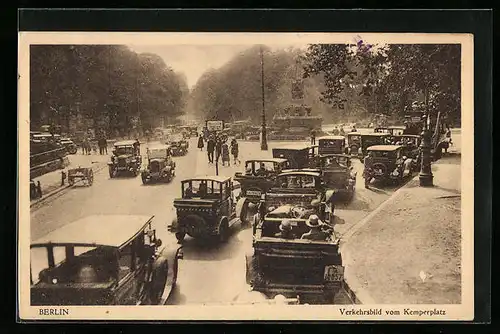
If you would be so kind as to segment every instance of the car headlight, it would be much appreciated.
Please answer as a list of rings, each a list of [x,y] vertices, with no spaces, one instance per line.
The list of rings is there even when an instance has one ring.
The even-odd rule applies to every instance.
[[[398,176],[399,174],[399,173],[397,169],[395,169],[392,174],[394,176]]]

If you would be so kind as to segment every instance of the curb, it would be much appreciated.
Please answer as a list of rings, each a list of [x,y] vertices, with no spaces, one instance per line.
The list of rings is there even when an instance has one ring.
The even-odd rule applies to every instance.
[[[72,187],[72,186],[68,184],[66,185],[58,188],[45,195],[38,199],[34,201],[31,201],[30,206],[30,208],[42,203],[51,197],[63,191],[64,190]],[[97,173],[104,169],[107,165],[107,164],[97,168],[93,173]]]
[[[355,304],[377,304],[375,300],[371,297],[369,293],[356,278],[354,274],[349,275],[348,264],[352,263],[347,255],[347,263],[346,270],[344,274],[344,282],[343,287],[348,295]],[[405,184],[394,192],[388,199],[356,224],[345,234],[341,236],[341,242],[340,249],[344,248],[349,239],[359,230],[372,220],[372,218],[395,200],[398,196],[418,179],[418,175],[416,175]],[[344,261],[346,260],[346,256],[343,254]]]

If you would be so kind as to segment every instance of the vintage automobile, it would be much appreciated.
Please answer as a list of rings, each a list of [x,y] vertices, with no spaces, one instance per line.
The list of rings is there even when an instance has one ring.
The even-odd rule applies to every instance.
[[[174,134],[170,136],[169,136],[167,143],[171,148],[172,156],[182,156],[187,154],[188,153],[189,143],[182,135],[178,134]]]
[[[235,173],[234,180],[241,184],[241,195],[253,203],[257,203],[260,201],[261,195],[268,191],[269,188],[274,185],[275,177],[288,167],[288,160],[281,158],[263,158],[261,159],[257,159],[247,160],[245,163],[245,173],[239,172]]]
[[[335,190],[335,197],[343,197],[347,199],[352,199],[354,195],[356,182],[357,173],[354,169],[351,162],[351,158],[349,155],[341,154],[333,154],[329,155],[325,155],[320,157],[320,167],[324,183],[326,188]]]
[[[172,160],[171,155],[171,147],[167,145],[157,145],[159,146],[154,146],[147,149],[147,164],[145,168],[141,172],[141,178],[144,185],[151,182],[160,181],[170,182],[175,175],[176,163]]]
[[[72,155],[77,153],[78,147],[70,138],[61,138],[60,140],[60,144],[65,147],[68,153],[68,154],[72,154]]]
[[[181,183],[181,191],[182,197],[174,200],[174,206],[178,215],[166,229],[170,232],[175,233],[178,242],[182,242],[187,234],[194,238],[198,238],[207,240],[214,239],[221,242],[225,242],[228,238],[230,234],[230,230],[234,225],[245,223],[247,205],[245,204],[246,199],[240,199],[237,203],[233,191],[233,186],[230,177],[218,176],[204,176],[196,178],[183,180]]]
[[[367,148],[374,145],[382,145],[389,144],[391,137],[389,133],[348,133],[349,151],[349,155],[358,157],[362,161],[367,152]]]
[[[346,141],[344,136],[327,136],[318,138],[317,143],[318,141],[318,151],[319,155],[336,154],[343,154],[347,153],[346,148]]]
[[[390,133],[389,131],[389,127],[382,127],[378,126],[380,127],[375,127],[373,132],[376,133]]]
[[[79,166],[78,168],[68,169],[67,177],[68,181],[68,184],[72,186],[79,182],[87,186],[91,186],[93,183],[93,171],[92,167],[83,167]]]
[[[266,193],[261,196],[261,202],[264,197],[269,207],[273,206],[275,208],[286,206],[296,206],[304,208],[308,208],[313,200],[317,200],[321,203],[318,214],[329,222],[330,218],[329,215],[334,213],[335,190],[327,188],[320,170],[315,170],[311,169],[307,170],[287,170],[277,176],[275,183]],[[263,216],[264,212],[259,212],[256,216]],[[252,221],[255,225],[255,216]]]
[[[142,157],[140,153],[140,143],[135,140],[126,140],[124,141],[117,141],[114,145],[113,153],[111,157],[111,162],[108,162],[109,175],[112,179],[120,173],[131,173],[134,177],[138,175],[142,164]]]
[[[389,126],[387,129],[389,134],[394,137],[395,136],[399,136],[403,135],[406,129],[406,127],[404,126]]]
[[[273,148],[272,151],[273,158],[282,158],[288,160],[289,168],[293,169],[314,168],[318,167],[319,157],[318,150],[318,146],[316,145],[301,144],[297,143],[298,144],[285,145],[285,146]]]
[[[344,269],[339,248],[339,241],[330,224],[334,216],[323,210],[328,204],[321,200],[321,207],[317,209],[311,208],[313,200],[317,198],[316,188],[306,188],[312,184],[307,182],[310,178],[319,180],[319,175],[303,174],[290,174],[284,173],[277,178],[285,184],[294,185],[293,176],[302,178],[302,188],[273,188],[263,196],[258,214],[254,216],[252,249],[245,254],[246,268],[246,280],[253,290],[264,294],[269,298],[276,298],[277,294],[288,298],[296,298],[302,303],[317,304],[330,304],[334,302],[335,296],[342,287]],[[305,224],[312,213],[317,214],[323,223],[327,237],[320,241],[305,240],[300,237],[311,229]],[[285,239],[278,235],[281,222],[288,219],[292,227],[289,237]]]
[[[393,144],[403,146],[403,154],[416,160],[420,152],[421,136],[417,135],[411,135],[405,134],[403,135],[396,135],[392,136],[392,140]]]
[[[31,244],[31,304],[35,306],[46,305],[133,305],[164,304],[176,283],[179,259],[183,257],[182,249],[176,243],[175,238],[165,239],[164,243],[156,237],[156,232],[151,225],[153,216],[103,215],[94,215],[85,217],[49,233]]]
[[[413,159],[403,155],[403,147],[399,145],[377,145],[369,147],[367,151],[371,153],[373,162],[371,166],[365,166],[364,170],[365,186],[369,184],[372,179],[381,182],[393,181],[394,182],[401,183],[405,177],[411,176],[414,170],[414,163]]]

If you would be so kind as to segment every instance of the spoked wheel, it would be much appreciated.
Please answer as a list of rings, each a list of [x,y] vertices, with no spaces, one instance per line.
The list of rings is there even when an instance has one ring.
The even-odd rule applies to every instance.
[[[109,176],[110,178],[114,178],[116,175],[116,171],[112,168],[110,166],[109,171]]]

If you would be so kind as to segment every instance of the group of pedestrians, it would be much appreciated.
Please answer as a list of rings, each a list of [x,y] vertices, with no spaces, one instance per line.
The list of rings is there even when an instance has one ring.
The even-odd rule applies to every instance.
[[[97,154],[97,148],[99,149],[99,154],[102,155],[106,155],[108,154],[107,147],[107,139],[106,135],[103,131],[98,137],[97,142],[97,147],[95,145],[95,141],[92,140],[92,134],[90,133],[85,133],[82,139],[82,143],[81,145],[82,149],[82,153],[85,155],[89,155],[93,153]]]
[[[234,137],[228,145],[228,137],[224,135],[208,134],[207,137],[201,136],[198,137],[198,144],[197,146],[202,152],[205,145],[206,140],[208,162],[211,163],[217,162],[221,160],[223,166],[230,166],[231,162],[230,159],[230,155],[234,156],[233,157],[233,163],[236,165],[241,163],[238,158],[239,150],[238,143]]]

